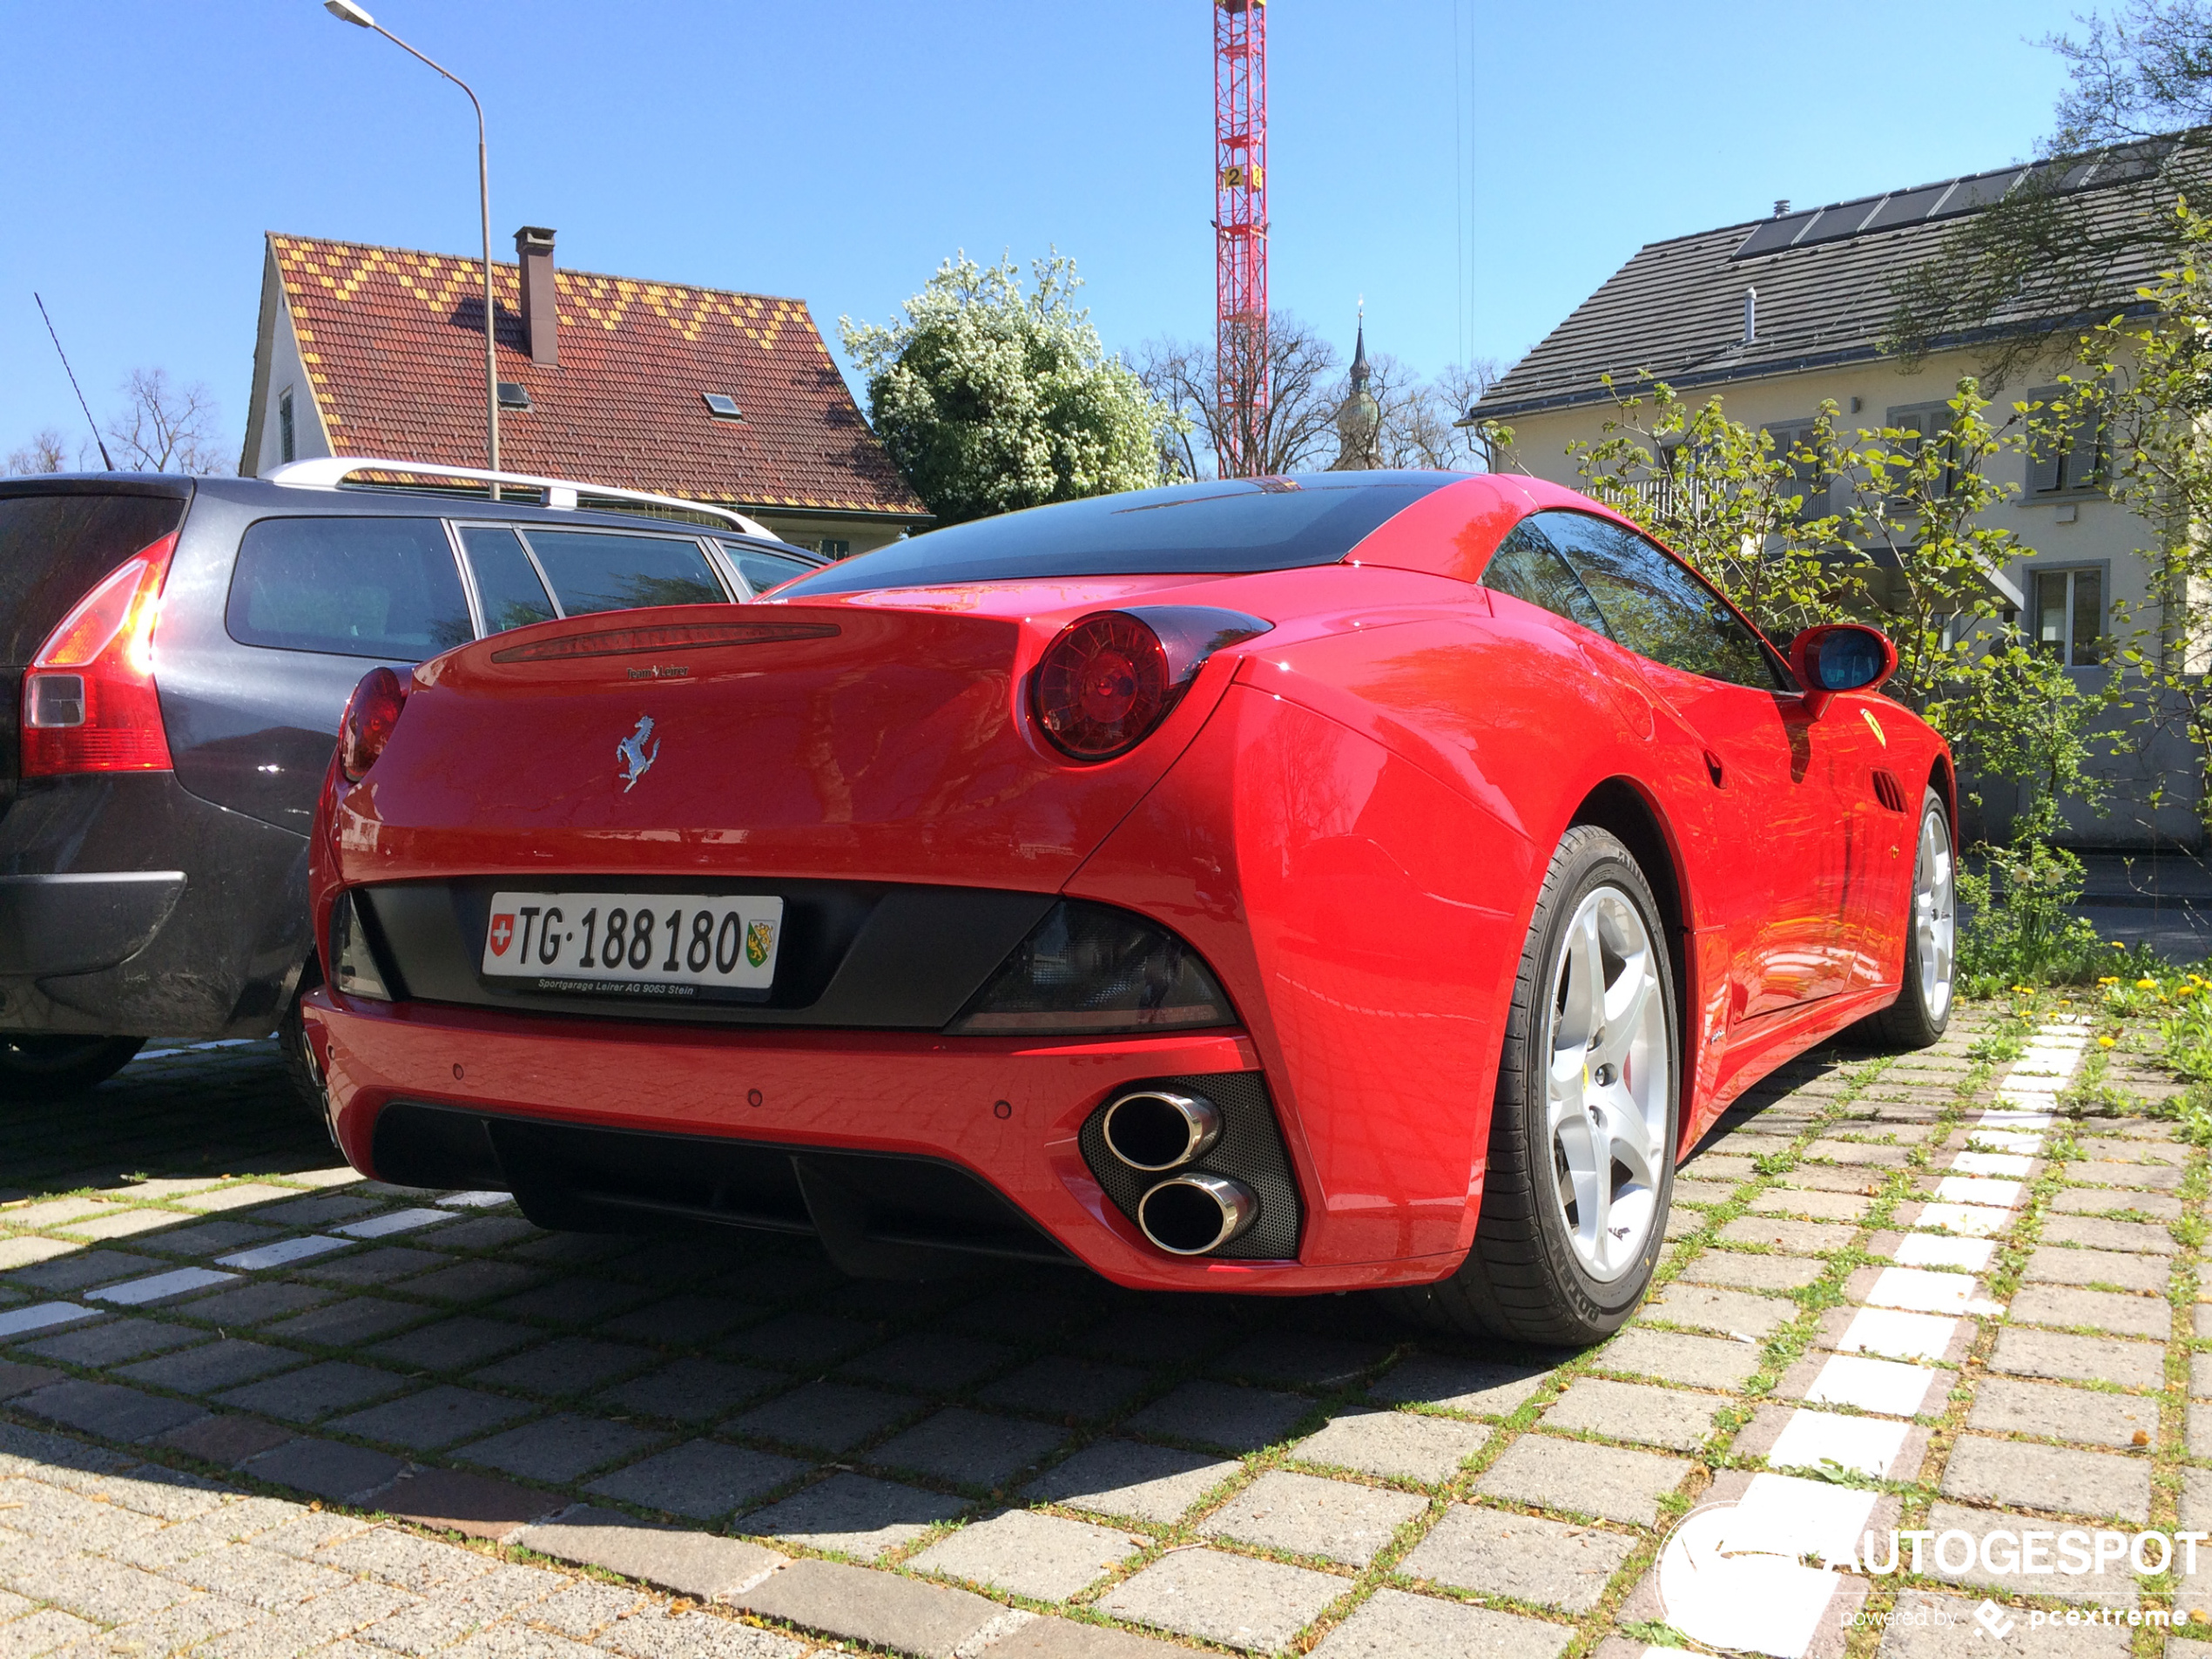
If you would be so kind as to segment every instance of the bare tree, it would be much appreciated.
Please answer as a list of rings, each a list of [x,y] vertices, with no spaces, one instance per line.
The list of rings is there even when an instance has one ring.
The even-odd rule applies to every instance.
[[[165,368],[134,369],[121,388],[128,401],[124,413],[111,419],[105,430],[123,466],[144,471],[212,474],[226,469],[224,456],[217,441],[217,408],[211,391],[199,381],[181,388],[172,385]]]
[[[59,473],[68,469],[69,455],[64,441],[57,430],[50,427],[37,431],[26,444],[10,452],[5,461],[5,473],[10,475]]]
[[[1251,438],[1258,473],[1269,475],[1324,465],[1333,454],[1334,415],[1340,396],[1334,374],[1340,360],[1334,346],[1291,314],[1278,311],[1270,317],[1268,347],[1270,395],[1264,419]],[[1216,353],[1204,346],[1170,341],[1149,341],[1139,356],[1139,373],[1153,396],[1187,418],[1194,429],[1167,441],[1161,455],[1163,476],[1193,478],[1220,475],[1222,456],[1238,452],[1239,435],[1228,430],[1223,401],[1224,380]],[[1232,364],[1230,379],[1242,379]]]

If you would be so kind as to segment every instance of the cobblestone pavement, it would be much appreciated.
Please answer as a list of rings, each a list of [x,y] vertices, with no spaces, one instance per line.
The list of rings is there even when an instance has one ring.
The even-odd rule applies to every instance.
[[[2211,1527],[2212,1312],[2196,1304],[2207,1163],[2144,1099],[2168,1091],[2121,1049],[2078,1072],[2091,1032],[2049,1010],[2033,1022],[1969,1015],[1939,1049],[1897,1060],[1825,1050],[1761,1088],[1682,1171],[1659,1291],[1618,1338],[1575,1356],[1415,1337],[1359,1296],[1306,1301],[1136,1296],[1075,1274],[1001,1276],[919,1288],[845,1282],[813,1252],[779,1240],[642,1240],[542,1234],[494,1194],[421,1193],[361,1181],[333,1161],[263,1043],[149,1053],[87,1102],[0,1112],[0,1659],[45,1654],[799,1656],[832,1642],[990,1659],[1126,1659],[1208,1647],[1348,1656],[1649,1656],[1715,1637],[1656,1581],[1662,1536],[1693,1506],[1737,1499],[1776,1551],[1736,1642],[1774,1653],[2212,1655],[2131,1613],[2212,1610],[2212,1573],[2029,1575],[2003,1548],[1931,1550],[1917,1572],[1819,1571],[1872,1534]]]

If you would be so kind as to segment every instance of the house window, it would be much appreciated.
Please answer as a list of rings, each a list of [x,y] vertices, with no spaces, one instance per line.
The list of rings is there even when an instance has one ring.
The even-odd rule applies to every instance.
[[[2030,487],[2033,495],[2046,496],[2094,489],[2101,483],[2104,462],[2104,429],[2094,407],[2085,408],[2084,388],[2053,386],[2033,390],[2028,400],[2044,406],[2033,415],[2035,426],[2031,446]]]
[[[1947,402],[1890,408],[1887,412],[1885,426],[1904,434],[1895,443],[1895,452],[1916,462],[1925,445],[1932,441],[1942,448],[1944,464],[1927,479],[1931,494],[1937,499],[1949,496],[1957,482],[1957,468],[1948,434],[1956,414]],[[1905,492],[1899,490],[1896,498],[1903,500]]]
[[[278,401],[278,416],[280,461],[289,463],[296,458],[296,445],[293,390],[287,387],[280,395]]]
[[[2092,666],[2102,661],[2105,617],[2102,570],[2094,569],[2039,570],[2033,573],[2033,635],[2037,647],[2071,666]]]
[[[850,556],[852,550],[850,539],[822,538],[817,541],[815,550],[828,558],[840,560]]]
[[[1829,488],[1822,475],[1822,462],[1817,454],[1818,424],[1811,420],[1768,425],[1764,429],[1772,441],[1772,458],[1787,465],[1800,502],[1796,516],[1800,523],[1827,516],[1831,510]]]

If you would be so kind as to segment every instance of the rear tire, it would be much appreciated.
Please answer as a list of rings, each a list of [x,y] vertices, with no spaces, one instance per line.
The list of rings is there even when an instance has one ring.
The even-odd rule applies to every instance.
[[[147,1039],[141,1037],[13,1035],[0,1040],[0,1101],[18,1103],[64,1098],[83,1094],[115,1075],[136,1055]]]
[[[1888,1052],[1906,1052],[1932,1047],[1945,1034],[1955,998],[1955,854],[1942,799],[1932,787],[1925,791],[1918,835],[1912,887],[1908,900],[1902,988],[1894,1004],[1861,1022],[1859,1028],[1871,1046]]]
[[[1615,1332],[1643,1298],[1664,1241],[1679,1124],[1680,1039],[1670,961],[1658,905],[1632,854],[1609,832],[1578,826],[1564,836],[1547,873],[1522,954],[1503,1042],[1475,1242],[1458,1271],[1434,1285],[1394,1294],[1399,1307],[1437,1328],[1464,1336],[1486,1333],[1543,1345],[1585,1345]]]

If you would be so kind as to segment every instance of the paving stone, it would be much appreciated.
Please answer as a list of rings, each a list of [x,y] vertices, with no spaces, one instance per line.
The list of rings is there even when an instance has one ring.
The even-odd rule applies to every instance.
[[[395,1479],[402,1467],[401,1460],[383,1453],[338,1442],[303,1437],[293,1439],[243,1463],[243,1471],[259,1480],[343,1501],[354,1501]]]
[[[210,1394],[302,1364],[303,1356],[294,1351],[240,1339],[226,1339],[124,1367],[114,1373],[131,1381],[192,1395]]]
[[[1743,1215],[1726,1224],[1717,1235],[1718,1241],[1742,1245],[1770,1246],[1792,1253],[1823,1257],[1849,1244],[1856,1229],[1851,1226],[1758,1215]]]
[[[1162,1525],[1174,1524],[1210,1491],[1239,1469],[1238,1462],[1188,1451],[1110,1438],[1085,1447],[1031,1484],[1025,1494],[1033,1501],[1061,1503],[1097,1514],[1132,1516]]]
[[[615,1338],[664,1345],[685,1346],[705,1343],[760,1315],[759,1306],[728,1297],[685,1292],[608,1320],[601,1328],[603,1334]]]
[[[49,1607],[0,1629],[0,1651],[10,1659],[17,1659],[66,1649],[75,1643],[96,1640],[103,1634],[98,1625]]]
[[[157,1239],[147,1240],[145,1245],[172,1255],[202,1258],[246,1248],[280,1236],[279,1228],[227,1218],[173,1227]]]
[[[1489,1430],[1474,1425],[1407,1413],[1353,1410],[1337,1416],[1316,1433],[1294,1445],[1290,1454],[1303,1461],[1335,1466],[1373,1474],[1433,1483],[1449,1479],[1488,1441]]]
[[[842,1471],[771,1506],[745,1515],[737,1524],[737,1530],[871,1561],[915,1539],[938,1523],[955,1518],[968,1507],[965,1501],[937,1493]]]
[[[322,1258],[302,1264],[291,1271],[314,1280],[341,1286],[355,1287],[382,1285],[442,1265],[448,1259],[436,1252],[405,1246],[380,1246],[368,1251]]]
[[[280,1199],[293,1198],[299,1196],[293,1190],[267,1183],[247,1182],[205,1190],[182,1197],[176,1200],[185,1207],[197,1211],[226,1211]]]
[[[2151,1470],[2148,1460],[1970,1435],[1961,1436],[1953,1447],[1939,1488],[1946,1496],[2096,1517],[2113,1516],[2140,1521],[2148,1521]]]
[[[955,1392],[1008,1365],[1016,1356],[1015,1349],[947,1332],[926,1330],[910,1332],[854,1357],[840,1367],[843,1374],[935,1395]]]
[[[1650,1525],[1657,1514],[1657,1498],[1676,1487],[1693,1465],[1683,1460],[1655,1453],[1527,1434],[1513,1443],[1477,1481],[1477,1492],[1512,1502],[1598,1516],[1636,1525]]]
[[[2204,1471],[2192,1468],[2183,1470],[2183,1487],[2179,1504],[2180,1518],[2184,1527],[2202,1527],[2212,1521],[2212,1477]]]
[[[114,1384],[69,1379],[19,1397],[11,1403],[15,1409],[105,1439],[130,1442],[148,1439],[204,1414],[204,1409],[195,1404],[161,1398]]]
[[[597,1479],[585,1487],[586,1492],[697,1520],[722,1515],[758,1501],[763,1494],[803,1473],[810,1466],[799,1460],[715,1441],[694,1440]]]
[[[840,1383],[817,1379],[737,1418],[728,1426],[737,1433],[831,1452],[843,1452],[870,1438],[916,1409],[914,1399]]]
[[[2046,1217],[2040,1233],[2043,1243],[2076,1245],[2108,1251],[2171,1257],[2178,1249],[2168,1229],[2162,1225],[2107,1219],[2091,1216],[2057,1214]]]
[[[1329,1575],[1280,1563],[1199,1548],[1174,1551],[1110,1590],[1096,1605],[1113,1615],[1251,1650],[1271,1653],[1286,1647],[1293,1636],[1347,1589],[1347,1581]]]
[[[827,1315],[796,1312],[781,1315],[727,1338],[722,1346],[727,1351],[750,1359],[795,1368],[816,1366],[876,1340],[880,1333],[875,1325]]]
[[[345,1361],[326,1361],[226,1392],[215,1397],[218,1404],[295,1423],[313,1423],[323,1418],[411,1387],[408,1379],[394,1373]]]
[[[1758,1347],[1726,1339],[1696,1336],[1630,1325],[1596,1352],[1595,1363],[1606,1369],[1653,1377],[1691,1386],[1730,1390],[1740,1389],[1763,1364]]]
[[[64,1373],[52,1367],[23,1364],[11,1361],[0,1361],[0,1400],[9,1399],[61,1380]]]
[[[1372,1386],[1369,1392],[1376,1399],[1391,1403],[1426,1405],[1454,1412],[1496,1418],[1508,1415],[1537,1391],[1552,1374],[1552,1367],[1532,1362],[1473,1359],[1417,1353],[1408,1356]]]
[[[1204,1534],[1285,1553],[1319,1557],[1357,1567],[1365,1567],[1391,1540],[1399,1527],[1427,1509],[1426,1501],[1419,1495],[1278,1470],[1264,1474],[1201,1524]]]
[[[1697,1180],[1678,1173],[1672,1192],[1672,1203],[1677,1206],[1716,1206],[1729,1202],[1734,1196],[1737,1184],[1723,1180]]]
[[[870,1454],[871,1460],[890,1467],[909,1469],[959,1484],[993,1488],[1011,1480],[1059,1445],[1065,1437],[1063,1431],[1034,1422],[988,1415],[955,1406],[941,1411],[894,1437]]]
[[[255,1220],[288,1228],[318,1229],[356,1219],[379,1207],[374,1201],[354,1194],[336,1193],[311,1195],[273,1204],[258,1211]]]
[[[1993,1371],[2062,1381],[2117,1383],[2124,1387],[2155,1389],[2162,1386],[2163,1350],[2155,1345],[2087,1337],[2008,1326],[2002,1328],[1988,1363]]]
[[[59,1256],[9,1273],[10,1283],[35,1290],[66,1294],[139,1275],[158,1271],[169,1264],[154,1258],[105,1250],[82,1250]]]
[[[1711,1433],[1713,1414],[1730,1401],[1713,1395],[1586,1377],[1576,1379],[1543,1416],[1544,1426],[1557,1431],[1598,1433],[1609,1439],[1630,1440],[1680,1451],[1696,1451]]]
[[[1954,1530],[1966,1534],[1976,1545],[1972,1565],[1954,1569],[1945,1567],[1932,1548],[1925,1558],[1929,1576],[2004,1593],[2125,1608],[2135,1607],[2139,1598],[2133,1576],[2119,1573],[2077,1575],[2057,1573],[1993,1572],[1984,1563],[1981,1542],[1992,1531],[2003,1530],[2016,1539],[2022,1529],[2041,1524],[2016,1514],[1939,1501],[1932,1505],[1926,1519],[1918,1524],[1937,1534]],[[1961,1646],[1954,1631],[1952,1645],[1942,1652],[1956,1654]],[[2056,1654],[2067,1649],[2054,1647],[2043,1650]],[[1952,1559],[1958,1560],[1959,1552],[1954,1548]]]
[[[600,1647],[635,1659],[799,1659],[807,1646],[792,1638],[703,1611],[677,1611],[678,1605],[664,1608],[653,1603],[613,1627],[600,1640]]]
[[[437,1449],[480,1437],[530,1413],[528,1404],[497,1395],[448,1385],[441,1385],[331,1420],[328,1426],[334,1431],[419,1452]]]
[[[1111,1415],[1144,1386],[1149,1374],[1138,1369],[1061,1355],[1047,1355],[982,1389],[977,1397],[986,1404],[1067,1420],[1094,1421]]]
[[[759,1545],[689,1529],[645,1523],[617,1511],[579,1505],[549,1521],[525,1527],[516,1538],[516,1543],[553,1559],[597,1567],[704,1601],[724,1601],[785,1559]]]
[[[1065,1601],[1140,1552],[1124,1532],[1053,1515],[1018,1510],[1001,1513],[954,1532],[910,1559],[907,1564],[921,1571],[939,1573],[1042,1601]]]
[[[510,1302],[516,1293],[542,1284],[546,1275],[536,1268],[509,1261],[483,1259],[454,1262],[448,1258],[426,1251],[412,1252],[428,1257],[428,1270],[408,1278],[397,1286],[410,1294],[458,1305],[475,1305],[499,1297],[511,1299],[496,1312],[507,1318],[529,1317],[528,1310],[515,1308]]]
[[[1804,1288],[1818,1281],[1827,1271],[1825,1264],[1815,1258],[1713,1249],[1702,1253],[1679,1276],[1687,1282],[1727,1286],[1766,1292],[1783,1292]]]
[[[440,1541],[427,1539],[388,1526],[354,1531],[314,1549],[312,1560],[357,1576],[369,1576],[420,1595],[428,1595],[470,1581],[496,1570],[497,1560]]]
[[[812,1559],[794,1561],[731,1600],[742,1609],[846,1640],[866,1642],[934,1659],[948,1659],[1001,1614],[999,1605],[965,1591],[861,1568]]]
[[[466,1461],[496,1468],[523,1479],[564,1484],[591,1470],[637,1454],[662,1437],[652,1432],[611,1420],[560,1413],[460,1448],[455,1454]]]
[[[153,1443],[174,1448],[208,1463],[230,1468],[293,1438],[293,1432],[246,1415],[226,1413],[207,1413],[154,1437]]]
[[[88,1326],[80,1326],[19,1345],[17,1352],[96,1369],[119,1364],[206,1339],[204,1332],[148,1318],[124,1317]]]
[[[445,1647],[478,1626],[549,1596],[565,1582],[559,1575],[540,1568],[505,1563],[457,1587],[450,1588],[405,1611],[380,1621],[368,1635],[379,1646],[423,1656]]]
[[[2123,1447],[2156,1443],[2161,1412],[2155,1399],[2017,1381],[2005,1377],[1986,1377],[1976,1389],[1966,1426],[1993,1433],[2016,1433]]]
[[[561,1325],[594,1328],[615,1315],[631,1310],[651,1298],[652,1291],[609,1279],[575,1277],[558,1279],[507,1297],[491,1310],[503,1318],[536,1319]],[[514,1272],[513,1264],[473,1264],[472,1265],[500,1266]]]
[[[780,1376],[725,1361],[685,1356],[652,1372],[611,1386],[601,1396],[602,1404],[617,1410],[691,1423],[703,1423],[721,1416],[739,1403],[785,1381]]]
[[[285,1340],[347,1349],[424,1319],[429,1311],[417,1305],[361,1295],[271,1324],[265,1333]]]
[[[1872,1206],[1873,1198],[1857,1192],[1841,1193],[1783,1187],[1770,1187],[1752,1202],[1751,1211],[1761,1215],[1789,1216],[1823,1221],[1858,1221]]]
[[[1791,1321],[1797,1312],[1794,1303],[1740,1291],[1685,1285],[1678,1282],[1668,1285],[1649,1301],[1636,1318],[1657,1318],[1671,1323],[1726,1334],[1737,1333],[1763,1339]]]
[[[196,1299],[178,1308],[174,1316],[220,1327],[260,1325],[321,1305],[331,1298],[333,1291],[280,1280],[263,1280]]]
[[[2161,1164],[2127,1163],[2093,1160],[2070,1163],[2065,1168],[2067,1184],[2164,1190],[2179,1189],[2183,1179],[2181,1169]]]
[[[586,1641],[619,1619],[651,1605],[639,1591],[627,1586],[580,1578],[532,1609],[532,1623],[548,1626],[570,1637]]]
[[[542,1332],[531,1327],[462,1314],[431,1324],[380,1342],[365,1350],[365,1356],[396,1367],[441,1372],[462,1372],[542,1338]]]
[[[1115,1629],[1044,1615],[1028,1621],[994,1641],[987,1651],[990,1659],[1188,1659],[1190,1649]]]
[[[1457,1504],[1399,1563],[1396,1571],[1406,1576],[1580,1613],[1595,1607],[1613,1575],[1639,1546],[1633,1537],[1514,1513]]]
[[[1979,1603],[1972,1599],[1905,1589],[1898,1594],[1880,1649],[1881,1659],[1954,1659],[1965,1643],[1967,1651],[1993,1659],[2028,1659],[2063,1654],[2066,1659],[2128,1659],[2134,1649],[2128,1625],[2080,1625],[2058,1631],[2035,1628],[2014,1611],[2006,1638],[1993,1638],[1975,1620]],[[2168,1659],[2192,1659],[2188,1650],[2197,1645],[2176,1640],[2166,1648]]]
[[[2116,1334],[2163,1340],[2170,1334],[2174,1312],[2164,1300],[2151,1297],[2082,1290],[2045,1284],[2023,1286],[2010,1304],[2006,1318],[2020,1323],[2072,1327],[2087,1327]]]
[[[1304,1331],[1283,1331],[1238,1343],[1216,1359],[1211,1368],[1221,1373],[1262,1381],[1318,1388],[1339,1388],[1352,1383],[1360,1373],[1379,1364],[1391,1352],[1388,1345],[1368,1342],[1353,1342]]]
[[[2130,1211],[2169,1222],[2179,1219],[2183,1209],[2178,1198],[2164,1193],[2117,1191],[2088,1188],[2060,1188],[2051,1201],[2051,1209],[2060,1213],[2097,1215]]]
[[[376,1500],[379,1507],[392,1515],[428,1527],[504,1541],[525,1524],[545,1518],[550,1512],[564,1506],[564,1500],[549,1493],[471,1472],[432,1467],[409,1470]]]
[[[2171,1269],[2164,1259],[2156,1256],[2045,1244],[2033,1251],[2023,1275],[2024,1282],[2074,1285],[2109,1284],[2126,1290],[2164,1295]]]
[[[1313,1410],[1312,1401],[1299,1396],[1197,1379],[1181,1385],[1163,1398],[1152,1402],[1130,1419],[1128,1426],[1137,1432],[1196,1441],[1238,1452],[1251,1452],[1284,1438],[1293,1424]]]
[[[583,1336],[566,1336],[473,1371],[468,1379],[479,1385],[510,1388],[550,1398],[564,1398],[589,1392],[617,1378],[651,1365],[657,1357],[649,1350],[628,1345],[610,1344]]]

